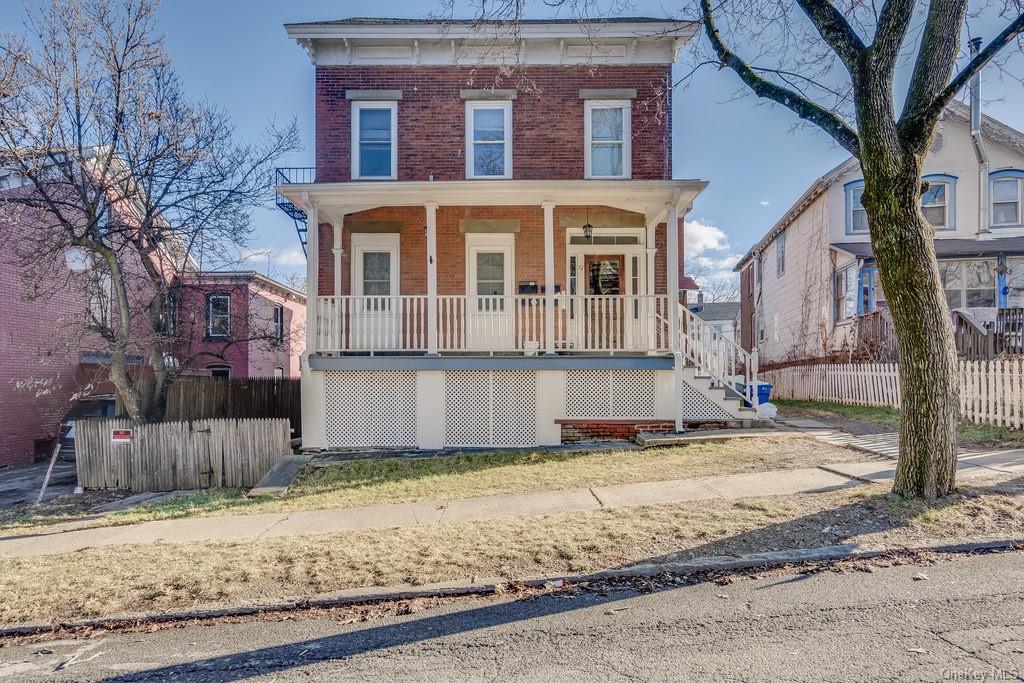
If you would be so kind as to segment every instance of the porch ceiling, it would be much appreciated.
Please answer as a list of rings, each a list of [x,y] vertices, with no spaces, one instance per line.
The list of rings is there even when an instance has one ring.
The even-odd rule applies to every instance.
[[[317,206],[324,222],[334,222],[349,214],[379,207],[414,206],[435,203],[441,206],[538,206],[549,202],[558,206],[581,205],[601,205],[644,214],[647,224],[664,223],[668,204],[674,203],[683,214],[708,183],[702,180],[553,180],[539,181],[507,180],[468,180],[464,181],[427,181],[351,182],[278,185],[277,191],[308,212],[313,205]]]

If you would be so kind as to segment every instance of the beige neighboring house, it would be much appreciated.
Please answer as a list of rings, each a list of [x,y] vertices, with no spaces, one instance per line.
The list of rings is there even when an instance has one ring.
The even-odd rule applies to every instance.
[[[860,321],[884,318],[886,305],[872,251],[865,213],[860,203],[864,180],[858,162],[851,157],[816,181],[735,267],[741,276],[740,341],[745,349],[757,348],[763,365],[833,356],[855,345]],[[973,124],[971,107],[955,102],[947,108],[923,170],[930,187],[922,198],[922,211],[935,228],[935,246],[947,299],[956,316],[979,323],[995,320],[1000,311],[1024,306],[1024,134],[981,113]]]

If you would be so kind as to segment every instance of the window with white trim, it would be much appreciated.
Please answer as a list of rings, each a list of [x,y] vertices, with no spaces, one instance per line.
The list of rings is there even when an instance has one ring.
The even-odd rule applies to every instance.
[[[949,212],[950,183],[941,181],[929,181],[928,189],[921,197],[921,210],[927,221],[936,229],[945,229],[950,227]]]
[[[212,365],[208,365],[206,369],[209,373],[211,377],[226,379],[231,379],[231,366],[224,364],[214,364]]]
[[[1017,176],[992,177],[991,184],[991,207],[992,215],[991,222],[993,226],[1018,225],[1022,224],[1021,207],[1022,183],[1024,183],[1024,178]]]
[[[631,101],[613,101],[589,100],[585,103],[585,178],[631,178]]]
[[[209,339],[224,339],[230,337],[231,331],[231,303],[229,294],[219,293],[206,295],[206,334]]]
[[[352,101],[352,179],[397,179],[397,102],[375,101]]]
[[[847,232],[852,233],[868,233],[869,229],[866,211],[862,203],[862,199],[864,191],[864,187],[862,183],[859,185],[853,186],[848,189]]]
[[[996,291],[995,260],[962,260],[960,261],[939,261],[940,278],[950,309],[965,307],[996,307]]]
[[[784,229],[777,236],[775,241],[776,245],[776,269],[777,277],[782,277],[785,273],[785,261],[786,233]]]
[[[512,178],[512,101],[466,101],[467,163],[467,178],[473,179],[500,178]]]
[[[284,310],[282,304],[273,304],[273,338],[276,343],[282,343],[284,336]]]
[[[833,280],[833,318],[835,322],[841,322],[853,318],[856,313],[857,299],[857,271],[855,266],[851,265],[836,271]]]

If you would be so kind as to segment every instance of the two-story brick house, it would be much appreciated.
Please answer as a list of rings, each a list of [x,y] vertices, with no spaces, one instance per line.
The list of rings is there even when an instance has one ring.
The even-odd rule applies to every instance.
[[[687,421],[743,419],[753,414],[731,396],[739,375],[754,368],[748,357],[680,305],[683,217],[706,182],[672,179],[671,67],[696,24],[646,19],[624,19],[584,25],[575,21],[527,21],[510,31],[507,25],[384,19],[350,19],[286,26],[287,33],[307,50],[316,69],[316,169],[281,169],[278,188],[281,206],[308,225],[309,328],[302,370],[304,447],[385,446],[421,447],[556,444],[564,438],[675,428]]]

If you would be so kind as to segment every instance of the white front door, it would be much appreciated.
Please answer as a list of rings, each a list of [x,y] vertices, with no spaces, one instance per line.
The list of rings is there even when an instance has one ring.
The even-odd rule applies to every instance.
[[[469,297],[467,304],[467,346],[470,351],[514,351],[515,339],[515,301],[513,296],[514,234],[467,234],[467,286]]]
[[[350,339],[350,348],[354,350],[399,350],[399,344],[402,334],[401,326],[399,290],[399,234],[371,234],[357,233],[352,235],[352,291],[354,298],[349,309]]]

